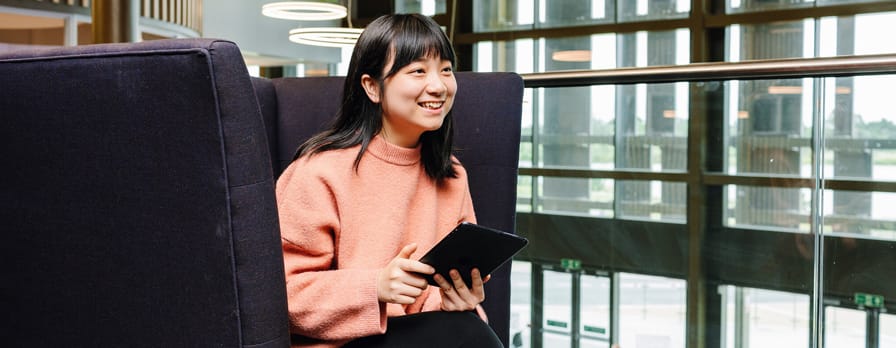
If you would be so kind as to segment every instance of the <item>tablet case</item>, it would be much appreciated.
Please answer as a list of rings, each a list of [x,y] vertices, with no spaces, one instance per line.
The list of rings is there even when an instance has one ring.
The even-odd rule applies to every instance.
[[[449,271],[456,268],[467,285],[471,287],[472,281],[470,272],[473,268],[477,268],[483,277],[489,274],[509,260],[528,244],[528,240],[520,236],[468,222],[463,222],[456,227],[422,257],[420,261],[435,268],[436,272],[450,281]],[[430,285],[438,286],[431,275],[424,275]]]

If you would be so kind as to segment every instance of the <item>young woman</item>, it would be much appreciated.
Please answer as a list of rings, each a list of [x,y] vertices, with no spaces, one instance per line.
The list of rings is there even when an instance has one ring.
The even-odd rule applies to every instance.
[[[466,286],[456,270],[447,279],[436,274],[437,287],[429,287],[422,274],[434,274],[433,268],[416,260],[461,221],[476,222],[465,171],[452,154],[452,122],[450,112],[457,87],[453,72],[455,56],[447,37],[432,19],[418,14],[385,15],[372,22],[360,37],[353,52],[343,91],[342,107],[331,128],[315,136],[300,146],[295,159],[278,180],[277,190],[293,346],[307,347],[501,347],[500,342],[488,326],[479,304],[484,300],[483,282],[477,270],[472,271],[473,284]]]

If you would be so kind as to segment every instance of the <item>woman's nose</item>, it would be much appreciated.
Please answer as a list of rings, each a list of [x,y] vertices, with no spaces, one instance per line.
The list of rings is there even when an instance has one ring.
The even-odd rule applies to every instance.
[[[430,74],[427,80],[426,91],[431,94],[440,95],[444,93],[447,89],[446,83],[443,81],[441,76],[437,74]]]

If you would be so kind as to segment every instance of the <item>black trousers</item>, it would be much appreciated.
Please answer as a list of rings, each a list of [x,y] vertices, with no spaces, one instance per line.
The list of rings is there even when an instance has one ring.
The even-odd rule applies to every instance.
[[[421,347],[430,348],[503,348],[502,344],[491,328],[476,314],[472,312],[449,312],[436,311],[389,318],[385,334],[360,338],[350,342],[342,347],[347,348],[387,347],[391,348],[410,347],[417,348]]]

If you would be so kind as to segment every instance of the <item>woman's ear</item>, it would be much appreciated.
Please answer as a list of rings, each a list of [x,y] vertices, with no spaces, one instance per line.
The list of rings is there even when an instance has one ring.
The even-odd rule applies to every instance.
[[[379,103],[380,99],[380,90],[378,82],[368,74],[363,74],[361,80],[361,84],[365,91],[369,99],[374,103]]]

